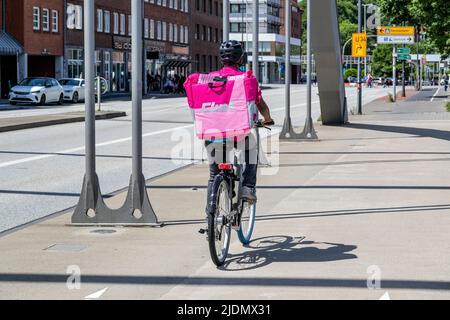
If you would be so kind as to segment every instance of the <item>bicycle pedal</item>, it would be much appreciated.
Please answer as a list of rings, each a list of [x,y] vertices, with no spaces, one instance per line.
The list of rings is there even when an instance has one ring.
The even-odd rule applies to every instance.
[[[198,232],[201,234],[203,234],[207,233],[208,230],[206,229],[202,229],[204,228],[200,229]]]

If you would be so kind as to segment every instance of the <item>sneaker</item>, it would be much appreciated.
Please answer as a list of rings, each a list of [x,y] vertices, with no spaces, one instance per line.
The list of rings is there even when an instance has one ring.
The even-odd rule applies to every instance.
[[[243,186],[242,188],[242,192],[241,196],[242,198],[252,202],[256,202],[257,201],[256,192],[255,188],[247,187],[248,186]]]

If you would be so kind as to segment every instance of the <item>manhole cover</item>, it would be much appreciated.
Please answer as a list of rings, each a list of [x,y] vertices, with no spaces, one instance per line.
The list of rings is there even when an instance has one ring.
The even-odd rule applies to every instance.
[[[110,234],[118,232],[116,230],[108,229],[99,229],[91,231],[91,233],[102,234]]]
[[[87,248],[88,247],[84,245],[70,244],[54,244],[43,250],[49,251],[64,252],[79,252]]]

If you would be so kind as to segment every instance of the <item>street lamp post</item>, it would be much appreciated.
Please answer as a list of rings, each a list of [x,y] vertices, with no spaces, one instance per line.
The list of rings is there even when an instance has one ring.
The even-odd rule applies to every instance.
[[[228,41],[229,39],[229,0],[223,0],[223,41]]]
[[[259,82],[259,75],[259,0],[253,0],[253,23],[252,46],[252,68],[254,76],[256,77]]]
[[[311,0],[307,0],[307,14],[308,18],[307,25],[307,111],[305,124],[303,132],[300,135],[300,139],[311,140],[317,140],[318,138],[313,125],[312,116],[312,61],[311,30]]]
[[[280,139],[286,140],[297,139],[301,139],[300,134],[296,133],[293,128],[290,115],[290,91],[291,79],[290,52],[291,22],[291,7],[290,0],[285,0],[285,109],[286,111],[285,118],[282,130],[280,134]],[[308,20],[309,22],[309,15]],[[309,32],[309,26],[308,29]]]
[[[361,73],[361,58],[358,58],[357,71],[358,94],[358,114],[362,116],[362,94]],[[361,0],[358,0],[358,33],[362,33],[362,23],[361,19],[362,11],[362,5]]]

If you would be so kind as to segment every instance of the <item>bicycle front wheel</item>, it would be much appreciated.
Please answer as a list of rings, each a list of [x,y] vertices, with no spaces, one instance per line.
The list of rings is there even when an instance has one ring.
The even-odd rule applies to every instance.
[[[238,231],[237,231],[240,242],[245,245],[249,243],[253,232],[256,214],[256,203],[250,203],[244,200],[242,204],[241,209],[240,227]]]
[[[213,261],[216,266],[222,266],[224,263],[227,256],[230,242],[231,223],[228,219],[231,212],[231,202],[228,184],[221,176],[214,184],[213,193],[215,197],[214,201],[216,205],[214,212],[208,213],[208,238],[210,255]]]

